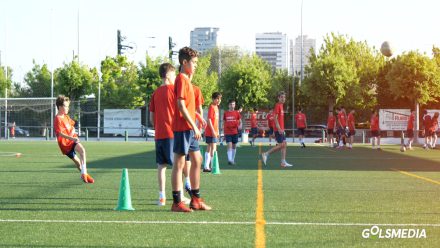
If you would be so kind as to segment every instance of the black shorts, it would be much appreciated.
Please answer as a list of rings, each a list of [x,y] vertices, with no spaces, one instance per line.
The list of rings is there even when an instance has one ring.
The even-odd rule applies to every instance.
[[[407,130],[407,137],[410,138],[414,138],[414,131],[412,129],[408,129],[410,130]]]
[[[161,139],[155,140],[156,160],[157,165],[167,164],[172,166],[173,165],[174,155],[173,153],[174,139],[167,138],[165,139]]]
[[[274,134],[274,130],[273,127],[270,127],[268,131],[267,130],[267,135],[269,135],[269,136]]]
[[[347,133],[347,137],[350,137],[355,135],[356,133],[356,131],[354,130],[349,130]]]
[[[378,130],[371,130],[371,133],[372,137],[380,137],[381,135],[380,136],[380,131]]]
[[[78,143],[74,143],[72,146],[71,150],[66,154],[64,154],[70,158],[70,159],[74,159],[75,155],[76,155],[75,148],[77,144]]]
[[[251,129],[250,135],[254,136],[252,135],[258,135],[258,129],[256,126],[255,128],[251,128]]]
[[[327,129],[327,133],[330,135],[334,134],[334,129]]]
[[[277,131],[275,133],[275,137],[278,144],[280,144],[286,141],[286,138],[284,132],[281,134]]]
[[[226,142],[226,143],[230,143],[237,144],[238,142],[238,134],[233,134],[231,135],[227,135],[225,136]]]
[[[305,128],[298,128],[298,132],[297,130],[298,134],[299,135],[300,135],[304,136],[305,132]]]

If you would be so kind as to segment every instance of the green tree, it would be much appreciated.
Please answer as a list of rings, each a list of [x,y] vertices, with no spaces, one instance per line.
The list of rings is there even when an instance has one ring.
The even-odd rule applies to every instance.
[[[393,62],[390,69],[386,75],[386,79],[388,82],[390,91],[395,100],[406,101],[415,104],[425,104],[431,101],[436,102],[440,95],[440,70],[434,59],[432,59],[427,56],[414,51],[411,51],[399,56]]]
[[[133,62],[129,62],[125,56],[118,56],[116,57],[107,57],[101,63],[102,82],[101,89],[101,104],[107,108],[119,108],[134,109],[145,105],[144,98],[145,93],[141,92],[141,88],[139,85],[139,79],[138,70],[136,66]]]
[[[33,62],[34,66],[30,71],[26,73],[24,80],[26,85],[19,90],[18,94],[22,97],[51,97],[51,73],[48,68],[46,64],[43,64],[43,66],[38,65],[34,60]]]
[[[196,71],[192,79],[192,83],[200,88],[205,101],[204,106],[211,104],[211,99],[212,93],[218,90],[218,76],[217,72],[209,72],[209,68],[211,63],[211,55],[210,54],[203,56],[199,57]]]
[[[248,55],[244,56],[237,62],[232,65],[225,71],[223,71],[222,77],[220,83],[220,87],[223,95],[229,98],[225,100],[235,99],[239,105],[246,109],[267,106],[269,102],[268,96],[271,86],[271,66],[256,55]]]
[[[98,74],[96,69],[90,69],[85,65],[81,65],[75,60],[69,63],[64,63],[63,67],[59,68],[55,71],[56,87],[56,93],[68,96],[72,102],[78,100],[83,96],[91,94],[92,92],[93,85],[96,85],[98,81]]]
[[[9,67],[7,67],[7,77],[6,79],[6,74],[5,67],[1,66],[3,67],[0,67],[0,98],[6,97],[5,96],[6,88],[8,91],[8,98],[11,94],[11,92],[10,91],[12,87],[12,69]]]

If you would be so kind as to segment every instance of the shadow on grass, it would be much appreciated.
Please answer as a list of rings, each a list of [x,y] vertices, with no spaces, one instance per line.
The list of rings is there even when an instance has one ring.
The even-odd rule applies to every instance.
[[[400,146],[384,146],[381,151],[371,149],[370,147],[363,147],[359,146],[352,149],[344,149],[340,150],[321,146],[311,145],[304,149],[297,146],[289,146],[287,150],[286,160],[295,166],[292,168],[280,168],[280,152],[275,152],[269,156],[266,166],[262,166],[264,170],[335,170],[358,171],[389,171],[395,169],[409,171],[440,171],[440,150],[433,150],[427,151],[420,148],[403,153],[399,151]],[[90,168],[111,169],[131,168],[132,169],[156,169],[155,154],[154,150],[145,151],[145,152],[93,160],[88,163]],[[257,170],[260,158],[260,148],[256,147],[244,146],[237,148],[236,160],[236,165],[228,165],[227,160],[227,150],[226,146],[217,146],[220,168],[222,171],[235,170]],[[266,151],[273,147],[266,146],[262,146],[261,151]],[[203,150],[206,151],[206,146],[202,145]]]

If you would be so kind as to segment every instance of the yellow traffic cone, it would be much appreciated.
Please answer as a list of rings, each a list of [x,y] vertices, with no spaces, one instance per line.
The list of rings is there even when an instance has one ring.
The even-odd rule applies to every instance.
[[[130,183],[129,185],[128,170],[124,168],[122,173],[122,177],[121,179],[119,193],[118,204],[116,208],[114,210],[122,211],[129,210],[135,210],[132,206],[131,202]]]
[[[221,174],[220,169],[217,153],[217,151],[215,151],[213,157],[212,164],[212,168],[211,173],[214,174]]]

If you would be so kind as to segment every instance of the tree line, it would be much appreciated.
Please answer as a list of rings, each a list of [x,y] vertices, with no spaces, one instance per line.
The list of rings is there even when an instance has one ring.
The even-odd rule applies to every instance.
[[[235,99],[238,105],[245,109],[258,108],[271,108],[275,102],[277,92],[281,90],[287,92],[286,112],[291,113],[293,93],[295,97],[295,107],[302,107],[311,117],[312,122],[324,122],[328,110],[342,105],[349,109],[356,109],[361,119],[367,119],[372,108],[413,108],[417,103],[423,108],[440,108],[440,49],[433,45],[432,56],[415,51],[409,51],[390,58],[385,57],[374,47],[369,46],[366,41],[356,41],[348,36],[331,33],[325,36],[322,46],[316,51],[310,51],[309,63],[305,69],[304,80],[299,84],[299,74],[290,75],[286,69],[275,69],[255,54],[249,54],[236,47],[224,48],[215,48],[201,55],[193,82],[200,87],[205,99],[205,106],[210,104],[212,92],[221,91],[224,97],[222,103],[225,108],[229,99]],[[152,58],[147,56],[144,62],[137,64],[120,55],[103,59],[99,70],[81,63],[75,59],[54,70],[54,95],[63,94],[68,96],[74,101],[83,99],[89,95],[98,95],[98,86],[101,85],[101,105],[107,108],[120,108],[135,109],[148,104],[152,93],[161,83],[158,70],[160,64],[168,61],[167,57]],[[51,97],[51,72],[46,64],[40,65],[33,61],[33,68],[24,76],[24,84],[11,81],[13,70],[8,67],[8,79],[3,66],[0,71],[0,96],[4,97],[7,88],[9,97]]]

